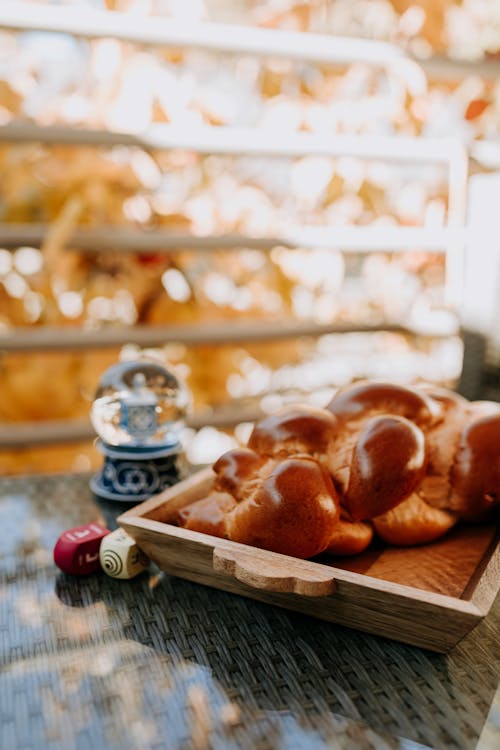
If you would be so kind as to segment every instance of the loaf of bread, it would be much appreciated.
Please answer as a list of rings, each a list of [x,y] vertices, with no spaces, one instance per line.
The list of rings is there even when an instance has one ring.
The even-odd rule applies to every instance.
[[[339,390],[324,409],[298,404],[258,421],[245,448],[228,451],[214,464],[214,485],[211,495],[182,509],[177,522],[186,528],[300,558],[310,558],[322,553],[340,556],[358,554],[367,548],[375,535],[390,544],[405,546],[433,542],[459,522],[487,521],[500,507],[500,404],[489,402],[471,402],[446,389],[407,387],[390,383],[360,382]]]

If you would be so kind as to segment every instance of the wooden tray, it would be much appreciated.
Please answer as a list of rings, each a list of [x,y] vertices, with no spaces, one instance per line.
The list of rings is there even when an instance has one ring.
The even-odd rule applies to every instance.
[[[205,496],[211,488],[214,476],[211,469],[205,469],[121,515],[118,522],[158,566],[167,573],[343,625],[440,652],[447,652],[487,614],[500,587],[500,558],[499,529],[495,526],[465,526],[454,529],[444,538],[430,545],[404,549],[379,545],[354,558],[317,558],[313,561],[306,561],[176,527],[171,522],[182,507]]]

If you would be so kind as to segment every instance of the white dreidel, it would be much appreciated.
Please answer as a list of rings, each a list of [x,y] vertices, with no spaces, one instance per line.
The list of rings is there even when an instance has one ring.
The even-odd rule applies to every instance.
[[[101,543],[99,554],[101,566],[106,574],[113,578],[128,579],[135,577],[147,568],[149,564],[149,560],[139,548],[133,539],[123,529],[117,529],[105,537]]]

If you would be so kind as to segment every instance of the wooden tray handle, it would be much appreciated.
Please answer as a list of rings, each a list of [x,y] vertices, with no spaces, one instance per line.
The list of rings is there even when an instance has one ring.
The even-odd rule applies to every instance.
[[[331,573],[308,569],[308,561],[297,560],[296,565],[280,560],[269,561],[268,557],[272,554],[267,552],[260,555],[258,550],[250,552],[246,552],[239,550],[230,550],[220,547],[213,550],[213,567],[216,572],[226,574],[251,587],[267,591],[298,594],[303,596],[318,597],[328,596],[335,591],[335,582]]]

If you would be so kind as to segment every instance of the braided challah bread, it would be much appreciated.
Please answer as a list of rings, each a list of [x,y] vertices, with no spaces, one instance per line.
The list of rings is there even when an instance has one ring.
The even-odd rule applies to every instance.
[[[245,448],[228,451],[214,464],[215,480],[211,495],[184,508],[178,516],[179,526],[305,559],[323,553],[342,556],[360,553],[370,545],[374,534],[393,545],[413,545],[427,543],[439,538],[458,522],[487,521],[500,506],[500,404],[489,402],[471,402],[445,389],[407,387],[390,383],[362,382],[340,389],[325,409],[299,404],[262,419],[256,424]]]

